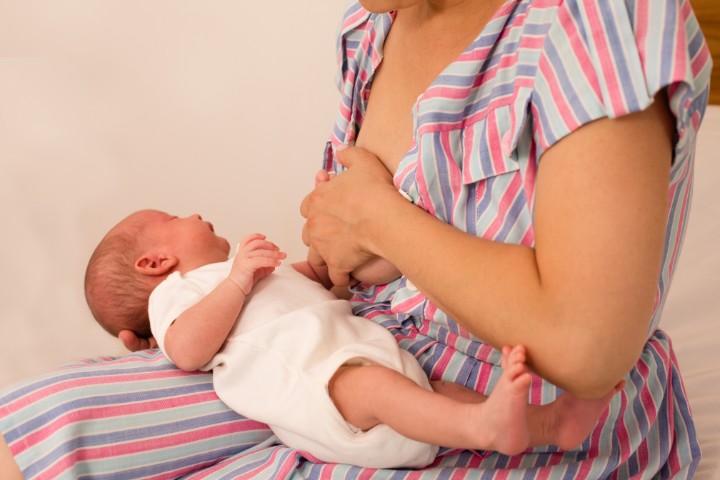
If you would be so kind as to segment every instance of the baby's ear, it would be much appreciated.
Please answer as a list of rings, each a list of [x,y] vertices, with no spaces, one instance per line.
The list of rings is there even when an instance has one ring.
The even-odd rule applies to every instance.
[[[142,275],[151,276],[161,276],[170,273],[178,263],[178,259],[175,257],[170,255],[146,253],[138,258],[135,263],[135,270]]]

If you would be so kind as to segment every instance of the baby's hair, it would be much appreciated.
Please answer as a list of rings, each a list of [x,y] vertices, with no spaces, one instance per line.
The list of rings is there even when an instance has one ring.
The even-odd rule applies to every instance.
[[[157,285],[158,279],[142,275],[136,271],[134,265],[136,260],[141,253],[139,247],[143,232],[135,226],[130,225],[118,232],[111,232],[102,239],[89,260],[85,276],[85,294],[87,302],[95,319],[106,331],[116,337],[121,330],[131,330],[140,337],[151,337],[148,313],[148,300],[153,288]]]

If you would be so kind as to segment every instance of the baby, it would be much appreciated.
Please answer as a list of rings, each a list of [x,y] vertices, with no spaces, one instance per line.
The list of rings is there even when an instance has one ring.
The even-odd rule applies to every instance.
[[[429,381],[414,357],[400,348],[386,328],[352,314],[349,303],[338,299],[326,288],[331,286],[326,272],[303,262],[288,266],[280,265],[286,254],[260,234],[248,235],[231,258],[229,241],[215,234],[213,226],[198,215],[180,218],[153,209],[133,213],[109,231],[90,258],[85,280],[86,299],[96,320],[113,335],[128,329],[143,337],[154,336],[163,352],[182,370],[212,370],[215,390],[221,399],[240,414],[268,424],[281,441],[324,462],[380,468],[423,467],[433,462],[439,445],[454,448],[495,450],[512,456],[532,446],[552,444],[568,450],[583,442],[621,384],[599,400],[583,400],[566,393],[547,406],[527,405],[530,379],[523,346],[503,348],[501,377],[488,398],[458,385]]]

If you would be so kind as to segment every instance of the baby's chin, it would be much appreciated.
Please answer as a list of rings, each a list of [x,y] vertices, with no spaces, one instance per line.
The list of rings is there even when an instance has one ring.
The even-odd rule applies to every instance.
[[[230,243],[224,238],[222,238],[222,240],[224,244],[223,251],[224,251],[226,256],[226,260],[229,258],[231,247]]]

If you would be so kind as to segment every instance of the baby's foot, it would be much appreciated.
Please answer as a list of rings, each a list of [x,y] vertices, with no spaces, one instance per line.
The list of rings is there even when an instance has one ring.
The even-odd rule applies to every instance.
[[[551,413],[546,424],[546,430],[550,443],[559,447],[564,450],[569,450],[579,447],[590,434],[607,408],[614,395],[624,387],[626,382],[622,381],[611,391],[601,398],[591,400],[578,398],[567,392],[563,393],[556,401],[549,405]]]
[[[511,455],[520,453],[528,447],[530,435],[527,419],[528,394],[531,379],[526,363],[525,350],[523,346],[517,346],[512,348],[504,346],[502,362],[503,372],[492,392],[485,402],[477,405],[477,420],[472,424],[476,429],[483,432],[485,444],[477,448],[494,450],[504,454]]]

